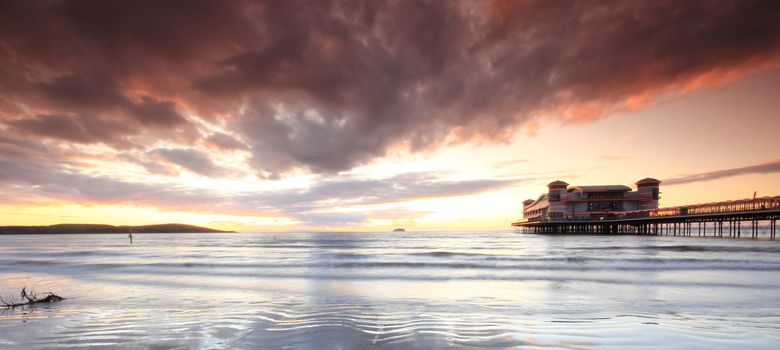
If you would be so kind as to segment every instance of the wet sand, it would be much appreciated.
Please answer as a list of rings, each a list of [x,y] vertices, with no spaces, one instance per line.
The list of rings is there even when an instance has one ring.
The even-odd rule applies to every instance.
[[[15,295],[23,285],[70,298],[59,303],[0,312],[0,348],[112,348],[359,349],[506,348],[623,349],[629,347],[676,349],[773,349],[780,339],[780,242],[678,237],[540,236],[515,234],[511,232],[447,233],[393,233],[253,234],[206,235],[202,234],[153,235],[135,234],[132,246],[125,235],[12,236],[0,236],[0,295]]]

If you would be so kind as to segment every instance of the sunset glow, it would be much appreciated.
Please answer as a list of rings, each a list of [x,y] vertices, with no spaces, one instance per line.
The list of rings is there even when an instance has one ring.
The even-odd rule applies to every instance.
[[[430,2],[424,10],[410,2],[365,2],[357,6],[325,1],[294,8],[286,2],[196,1],[182,9],[172,2],[20,1],[4,5],[0,17],[0,220],[5,225],[46,225],[64,223],[148,224],[178,222],[236,231],[343,230],[351,231],[504,229],[521,215],[522,200],[537,197],[549,182],[560,178],[571,184],[631,184],[648,176],[661,179],[661,207],[780,193],[780,30],[774,9],[740,1],[711,6],[686,1],[673,13],[661,2],[569,3],[498,0],[494,1]],[[742,20],[745,13],[766,14]]]

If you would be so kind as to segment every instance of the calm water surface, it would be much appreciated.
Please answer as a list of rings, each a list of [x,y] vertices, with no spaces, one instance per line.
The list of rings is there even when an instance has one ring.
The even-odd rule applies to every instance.
[[[404,233],[182,234],[166,235],[136,234],[132,246],[125,235],[0,236],[0,295],[16,295],[23,285],[69,298],[61,303],[0,312],[0,348],[17,349],[69,348],[180,349],[415,349],[450,348],[619,349],[777,349],[780,343],[780,242],[682,237],[586,236],[539,236],[500,232]]]

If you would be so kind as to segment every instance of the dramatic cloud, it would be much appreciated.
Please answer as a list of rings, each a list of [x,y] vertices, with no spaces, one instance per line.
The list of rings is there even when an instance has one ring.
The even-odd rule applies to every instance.
[[[11,202],[28,200],[145,205],[169,209],[294,217],[303,222],[359,222],[393,213],[409,218],[419,214],[372,208],[418,199],[476,194],[517,185],[519,176],[505,175],[500,179],[451,181],[425,173],[354,179],[349,171],[390,154],[427,151],[452,144],[505,142],[522,130],[532,133],[547,121],[578,123],[645,106],[660,95],[673,96],[735,79],[780,64],[780,2],[768,0],[608,1],[437,1],[359,1],[355,0],[289,1],[172,0],[168,1],[32,0],[0,2],[0,193]],[[771,164],[667,180],[667,185],[744,172],[769,172]],[[248,174],[247,187],[279,186],[277,191],[214,188]],[[289,190],[289,183],[262,180],[291,179],[298,175],[312,182]],[[494,164],[494,168],[512,169],[526,161],[520,160]],[[182,172],[208,177],[197,187]]]
[[[123,180],[102,176],[83,174],[62,170],[62,164],[51,164],[44,162],[0,159],[0,192],[20,202],[70,202],[86,204],[115,204],[153,206],[164,209],[243,215],[288,217],[310,225],[359,224],[373,218],[406,219],[418,217],[426,213],[401,208],[389,209],[376,209],[371,206],[383,204],[391,204],[428,198],[442,198],[477,194],[507,188],[523,181],[518,179],[498,180],[465,180],[459,181],[443,180],[431,174],[412,173],[381,179],[367,180],[353,179],[329,180],[314,184],[308,188],[266,191],[235,191],[226,193],[221,191],[192,187],[174,183],[154,183]],[[157,152],[186,165],[191,171],[209,169],[210,163],[203,163],[199,155],[183,150],[157,150]]]
[[[719,170],[715,171],[689,175],[663,180],[662,184],[666,186],[699,182],[729,177],[750,174],[765,174],[780,173],[780,159],[761,164],[743,167]]]
[[[166,161],[180,166],[195,173],[206,176],[215,176],[221,171],[211,160],[207,155],[195,149],[156,149],[150,152],[151,154],[159,156]]]
[[[227,134],[217,132],[210,135],[204,140],[204,144],[208,147],[210,147],[228,151],[241,150],[247,149],[246,145]]]
[[[391,147],[416,151],[469,140],[503,141],[524,126],[532,128],[542,116],[573,122],[595,119],[618,110],[639,108],[664,91],[683,92],[733,79],[777,63],[780,51],[780,5],[775,1],[397,1],[142,1],[66,1],[5,1],[0,8],[0,122],[9,126],[0,132],[19,131],[60,142],[100,143],[117,148],[144,148],[149,134],[188,148],[203,135],[211,135],[201,143],[225,150],[248,148],[253,153],[248,165],[262,176],[274,178],[294,169],[333,174],[386,155]],[[230,134],[248,143],[244,146],[191,122],[190,115],[226,126]]]
[[[83,174],[64,170],[62,164],[52,164],[40,161],[24,161],[0,159],[0,191],[7,199],[4,203],[49,203],[66,202],[85,204],[116,204],[154,206],[164,209],[181,210],[192,210],[208,212],[220,212],[219,203],[229,201],[227,197],[213,191],[189,188],[180,185],[167,183],[136,182],[108,177]]]
[[[133,126],[115,121],[81,116],[64,116],[60,115],[42,116],[38,115],[33,117],[13,120],[7,122],[13,132],[23,135],[36,136],[61,140],[74,143],[83,143],[87,144],[105,142],[119,148],[130,143],[124,136],[135,131]]]

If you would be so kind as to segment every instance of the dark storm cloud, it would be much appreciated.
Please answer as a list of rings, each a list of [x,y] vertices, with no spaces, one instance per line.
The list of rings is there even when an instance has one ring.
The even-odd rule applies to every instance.
[[[691,89],[693,80],[708,72],[712,80],[720,79],[721,71],[744,70],[778,58],[778,5],[773,2],[543,2],[528,1],[488,2],[400,2],[372,3],[319,2],[317,6],[295,6],[293,2],[274,3],[265,8],[264,35],[262,48],[238,54],[220,62],[223,72],[197,80],[194,87],[206,93],[219,96],[246,95],[252,102],[237,125],[254,150],[253,166],[272,174],[298,166],[321,172],[342,171],[385,154],[388,148],[401,142],[413,151],[439,145],[447,136],[459,141],[474,139],[502,140],[534,114],[558,114],[571,121],[595,119],[617,108],[636,108],[664,88]]]
[[[54,77],[51,81],[35,84],[31,101],[33,110],[54,111],[62,114],[17,114],[0,119],[0,123],[10,126],[10,131],[73,143],[103,143],[119,149],[135,146],[130,138],[150,130],[156,133],[163,134],[177,127],[192,132],[186,121],[177,111],[173,103],[146,96],[140,96],[136,102],[123,95],[119,89],[111,80],[104,77],[70,75]]]
[[[235,19],[239,13],[231,3],[214,1],[122,1],[111,3],[87,0],[83,1],[35,1],[1,2],[0,7],[0,119],[34,118],[38,115],[57,115],[75,118],[82,115],[92,115],[101,119],[113,119],[128,126],[122,136],[151,135],[180,142],[188,137],[172,133],[173,128],[192,136],[191,128],[179,111],[207,107],[208,97],[187,95],[194,75],[205,65],[219,58],[213,52],[228,53],[244,33],[252,33],[248,22]]]
[[[177,112],[173,103],[169,101],[161,101],[149,96],[140,96],[137,102],[123,95],[119,87],[107,77],[92,76],[67,75],[55,77],[51,82],[38,84],[42,97],[41,105],[51,104],[51,108],[55,108],[64,112],[80,113],[109,114],[120,113],[141,125],[150,126],[170,127],[185,123],[185,119]]]
[[[667,179],[662,181],[662,185],[675,185],[700,182],[735,176],[751,174],[765,174],[780,173],[780,160],[776,160],[770,162],[754,165],[736,168],[726,169],[690,175]]]
[[[49,103],[57,107],[68,110],[80,110],[85,109],[89,111],[98,111],[112,108],[129,102],[122,96],[114,82],[107,77],[94,76],[90,75],[72,75],[55,76],[51,81],[47,82],[38,83],[37,86],[43,98],[43,103]]]
[[[131,117],[137,120],[140,124],[147,125],[151,124],[163,127],[170,127],[179,124],[185,123],[185,119],[176,111],[173,103],[169,101],[161,101],[144,95],[139,103],[130,103],[127,107],[130,112]]]
[[[123,137],[134,132],[136,126],[112,120],[106,120],[94,117],[53,115],[45,116],[38,115],[32,117],[13,120],[7,122],[13,132],[24,135],[37,136],[62,140],[74,143],[86,143],[84,144],[103,142],[109,143],[118,148],[130,145],[130,142]]]
[[[121,139],[150,131],[187,127],[186,111],[206,119],[226,121],[231,133],[248,142],[253,156],[250,163],[260,175],[274,177],[297,168],[323,173],[336,173],[385,155],[392,146],[416,151],[469,140],[505,141],[532,116],[555,116],[570,121],[592,120],[623,108],[638,108],[663,91],[685,91],[739,76],[776,63],[780,49],[780,4],[776,1],[338,1],[65,1],[3,1],[0,11],[0,119],[31,119],[29,123],[15,121],[19,128],[66,142],[95,141],[78,118],[85,114],[127,125],[113,137]],[[185,144],[197,138],[162,132],[158,137]],[[69,137],[40,123],[56,122],[79,136]],[[57,119],[41,119],[42,114],[76,119],[70,125]]]

